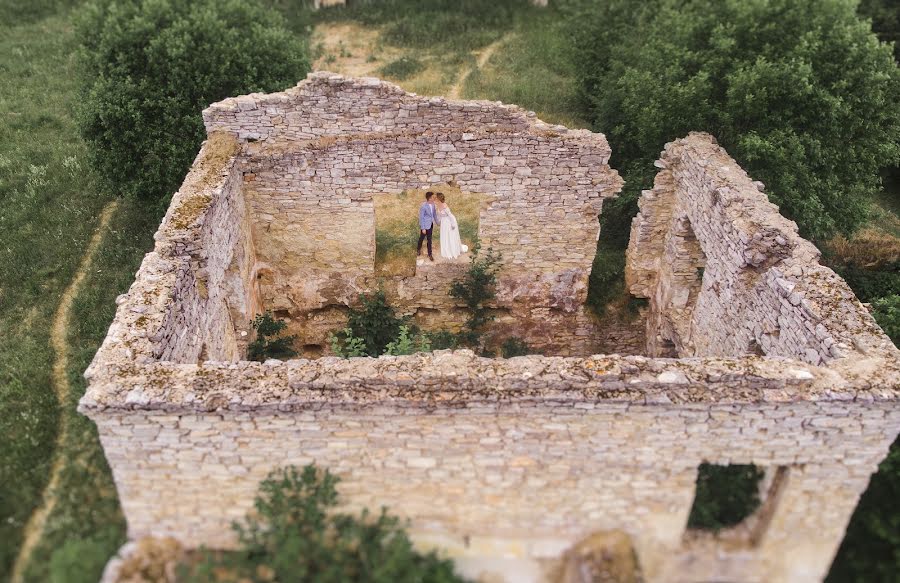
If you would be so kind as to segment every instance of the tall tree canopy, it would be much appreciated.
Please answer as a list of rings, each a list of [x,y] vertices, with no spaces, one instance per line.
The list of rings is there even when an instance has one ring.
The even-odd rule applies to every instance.
[[[865,221],[869,202],[880,187],[879,170],[900,161],[900,75],[890,47],[877,39],[866,21],[858,17],[854,0],[612,0],[602,3],[578,4],[574,20],[580,83],[596,130],[606,132],[613,148],[614,161],[627,181],[625,193],[604,222],[607,236],[627,236],[627,216],[634,212],[637,194],[652,183],[654,161],[665,143],[695,130],[710,132],[755,179],[765,182],[770,199],[781,207],[783,213],[797,221],[803,235],[821,240],[837,232],[850,233]]]
[[[263,7],[257,0],[100,0],[85,7],[78,25],[85,79],[81,128],[83,135],[93,148],[93,164],[113,188],[122,193],[165,201],[177,189],[205,134],[200,111],[210,104],[225,97],[259,91],[265,92],[285,89],[303,78],[309,67],[306,42],[286,29],[279,13]]]

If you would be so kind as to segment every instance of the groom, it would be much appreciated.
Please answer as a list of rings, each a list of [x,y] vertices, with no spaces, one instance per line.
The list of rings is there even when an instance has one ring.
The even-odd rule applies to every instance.
[[[426,200],[421,204],[419,212],[419,220],[420,234],[417,249],[417,255],[421,256],[422,245],[423,241],[427,239],[427,245],[428,257],[430,261],[434,261],[432,250],[432,239],[433,227],[437,220],[435,205],[432,200],[435,193],[428,191],[425,195]]]

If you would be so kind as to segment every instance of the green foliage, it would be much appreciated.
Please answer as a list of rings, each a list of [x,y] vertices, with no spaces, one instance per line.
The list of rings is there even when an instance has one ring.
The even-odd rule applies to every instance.
[[[872,29],[878,35],[879,39],[885,42],[894,43],[894,55],[896,60],[900,60],[900,3],[895,0],[862,0],[859,4],[859,15],[872,20]]]
[[[835,266],[834,270],[846,281],[860,300],[864,302],[872,302],[880,298],[894,294],[900,289],[900,264],[894,264],[881,269],[870,269],[854,266]]]
[[[352,337],[361,338],[364,342],[367,355],[376,357],[384,353],[387,345],[399,336],[401,326],[405,323],[404,319],[397,316],[395,310],[388,304],[386,296],[382,289],[370,294],[361,294],[359,298],[361,306],[357,308],[351,308],[347,318]]]
[[[430,341],[427,335],[412,333],[407,325],[401,325],[398,338],[387,345],[384,353],[393,356],[409,355],[424,352],[430,352],[431,348]]]
[[[365,341],[361,338],[354,337],[351,329],[347,326],[338,334],[329,334],[328,340],[332,353],[336,356],[344,358],[367,356],[367,353]]]
[[[888,455],[880,464],[877,473],[873,475],[867,489],[862,496],[848,526],[843,542],[837,553],[826,581],[828,583],[862,583],[895,581],[900,569],[900,438],[892,446]]]
[[[408,56],[403,56],[383,66],[380,70],[382,75],[402,81],[407,79],[417,74],[425,69],[425,64],[420,60],[414,57]]]
[[[438,331],[426,333],[427,338],[432,350],[436,350],[457,349],[459,341],[457,335],[447,330],[440,330]]]
[[[866,219],[868,206],[880,185],[879,170],[900,161],[900,75],[889,46],[879,43],[865,22],[856,17],[854,3],[847,0],[654,0],[638,3],[627,0],[611,0],[575,8],[572,23],[576,39],[579,79],[594,127],[607,133],[614,153],[613,165],[623,173],[627,185],[620,201],[604,209],[604,226],[624,232],[641,188],[650,186],[655,170],[652,163],[665,143],[693,131],[710,131],[751,176],[765,183],[770,199],[799,224],[803,236],[824,239],[836,232],[850,233]]]
[[[688,520],[688,527],[692,528],[717,531],[737,524],[752,514],[760,504],[758,484],[763,475],[763,471],[754,465],[735,464],[724,466],[702,463],[698,470],[695,498]]]
[[[509,358],[528,355],[533,353],[526,342],[516,337],[510,337],[505,340],[501,346],[501,354],[503,358]]]
[[[121,535],[113,530],[109,532],[83,538],[74,537],[66,540],[64,544],[53,552],[49,564],[49,583],[96,583],[111,555],[111,551],[120,539]]]
[[[895,344],[900,346],[900,295],[894,294],[878,299],[872,302],[872,314],[879,325]]]
[[[240,551],[218,554],[209,552],[200,565],[184,568],[184,580],[191,583],[208,583],[224,581],[301,581],[313,583],[340,583],[351,581],[366,583],[446,583],[464,581],[453,573],[452,562],[438,558],[435,553],[422,554],[415,551],[398,518],[388,515],[383,508],[379,516],[371,516],[365,511],[359,516],[334,512],[339,500],[335,487],[340,479],[326,471],[320,471],[311,465],[299,471],[292,466],[274,472],[262,483],[255,501],[255,513],[247,516],[243,523],[234,525],[241,547]]]
[[[613,246],[601,236],[601,240],[593,262],[588,284],[588,292],[587,305],[598,314],[603,314],[605,307],[610,301],[624,293],[624,279],[625,257],[624,250]]]
[[[248,345],[248,356],[249,360],[262,362],[268,359],[282,359],[294,357],[298,354],[292,347],[297,338],[295,335],[282,336],[282,332],[286,329],[287,325],[283,320],[275,319],[270,311],[259,314],[252,320],[251,324],[256,333],[256,338]]]
[[[497,275],[500,267],[501,254],[493,251],[490,247],[484,254],[478,245],[474,247],[470,261],[470,267],[463,278],[452,283],[450,290],[450,296],[464,302],[469,312],[464,331],[460,332],[458,336],[460,343],[474,347],[479,347],[485,326],[494,319],[486,304],[495,298],[495,287]]]
[[[286,29],[279,13],[265,8],[257,0],[97,0],[84,8],[77,31],[81,42],[81,61],[85,74],[81,118],[81,133],[91,147],[93,167],[118,192],[165,203],[180,184],[205,134],[200,110],[228,96],[285,89],[303,78],[309,68],[305,42]]]

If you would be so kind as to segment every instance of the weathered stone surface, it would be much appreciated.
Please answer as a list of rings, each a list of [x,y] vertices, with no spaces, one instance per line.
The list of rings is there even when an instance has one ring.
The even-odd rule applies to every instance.
[[[626,533],[619,531],[610,531],[593,534],[566,552],[559,577],[555,583],[643,583],[640,570],[630,538]]]
[[[227,132],[246,142],[241,158],[257,261],[269,267],[259,282],[264,304],[289,316],[290,331],[301,336],[301,344],[324,344],[330,329],[316,323],[317,311],[344,308],[354,303],[359,292],[384,287],[401,313],[413,315],[427,327],[453,328],[461,323],[456,302],[448,295],[450,283],[464,272],[457,263],[418,269],[414,277],[375,278],[375,195],[451,183],[464,191],[483,193],[487,200],[479,221],[479,241],[504,255],[496,307],[519,328],[519,336],[543,353],[565,355],[594,353],[598,348],[598,328],[583,309],[599,228],[598,217],[602,200],[617,195],[623,181],[608,165],[610,150],[604,135],[546,124],[516,106],[483,101],[458,101],[417,96],[375,79],[350,79],[328,73],[315,73],[296,87],[282,93],[227,99],[203,111],[209,132]],[[437,310],[441,313],[420,318],[417,310]]]

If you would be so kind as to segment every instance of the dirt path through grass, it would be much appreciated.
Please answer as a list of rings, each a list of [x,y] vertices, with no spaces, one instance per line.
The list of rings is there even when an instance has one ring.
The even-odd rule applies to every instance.
[[[487,63],[496,50],[510,38],[509,33],[490,44],[479,52],[476,63],[472,68],[463,69],[456,81],[450,88],[447,93],[447,97],[451,99],[458,99],[466,80],[473,71],[483,68]]]
[[[50,337],[50,343],[54,353],[51,375],[53,388],[61,409],[66,406],[70,390],[70,385],[67,373],[69,358],[68,329],[72,305],[91,266],[95,255],[103,239],[104,233],[118,206],[118,201],[114,200],[106,205],[101,213],[99,222],[90,240],[74,276],[62,295],[53,319]],[[25,570],[34,549],[41,538],[47,518],[51,513],[56,503],[57,489],[65,461],[62,454],[62,445],[66,442],[68,435],[68,427],[67,416],[61,411],[49,481],[44,490],[42,501],[29,518],[24,530],[23,541],[12,570],[11,583],[22,583]]]

